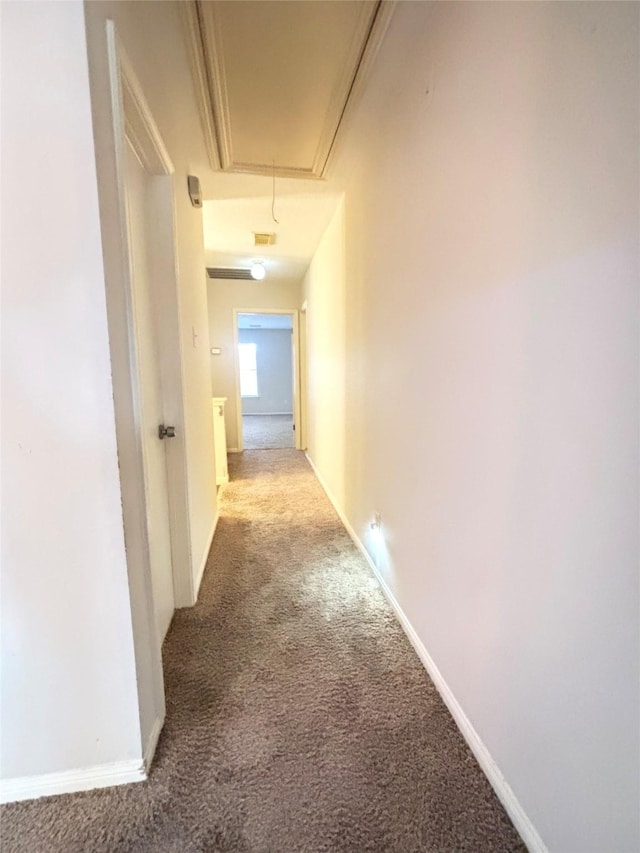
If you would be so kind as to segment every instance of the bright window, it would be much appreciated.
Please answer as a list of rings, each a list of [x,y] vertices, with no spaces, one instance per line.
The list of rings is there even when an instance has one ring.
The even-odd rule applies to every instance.
[[[240,382],[241,397],[258,397],[257,369],[256,352],[257,348],[255,343],[239,343],[239,350]]]

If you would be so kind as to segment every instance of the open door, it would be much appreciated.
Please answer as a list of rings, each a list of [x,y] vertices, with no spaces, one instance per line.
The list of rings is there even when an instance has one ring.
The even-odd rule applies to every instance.
[[[164,720],[165,704],[161,646],[175,607],[193,604],[188,507],[186,496],[186,460],[183,435],[184,411],[181,380],[180,319],[175,249],[173,166],[138,80],[118,38],[113,21],[107,21],[105,36],[109,70],[112,137],[96,148],[101,191],[102,237],[120,479],[144,766],[148,770]],[[176,426],[176,437],[169,442],[159,437],[158,426]]]
[[[154,201],[151,183],[153,179],[145,169],[129,142],[126,151],[126,172],[125,182],[131,273],[131,301],[137,363],[137,378],[140,402],[140,428],[143,458],[148,536],[155,616],[159,642],[163,641],[169,627],[175,608],[171,543],[171,525],[167,471],[166,445],[175,437],[175,426],[165,424],[163,391],[160,370],[160,334],[157,299],[154,295],[153,254],[154,248],[150,230]]]

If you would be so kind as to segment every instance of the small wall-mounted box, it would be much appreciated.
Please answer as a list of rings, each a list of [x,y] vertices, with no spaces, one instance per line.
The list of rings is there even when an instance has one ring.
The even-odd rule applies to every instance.
[[[188,178],[188,190],[192,205],[195,207],[202,208],[202,199],[200,183],[197,176],[189,175]]]
[[[222,351],[223,350],[219,347],[212,347],[211,350],[210,349],[212,355],[220,355]]]

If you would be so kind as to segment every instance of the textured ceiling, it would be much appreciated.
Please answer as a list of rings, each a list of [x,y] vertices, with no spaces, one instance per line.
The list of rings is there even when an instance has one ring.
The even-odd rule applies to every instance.
[[[301,280],[340,199],[340,195],[326,193],[317,195],[276,195],[274,209],[279,223],[274,223],[272,216],[272,197],[264,197],[205,201],[203,207],[203,220],[206,262],[208,266],[247,267],[253,258],[264,261],[268,278]],[[253,232],[274,232],[277,242],[271,246],[254,247]]]

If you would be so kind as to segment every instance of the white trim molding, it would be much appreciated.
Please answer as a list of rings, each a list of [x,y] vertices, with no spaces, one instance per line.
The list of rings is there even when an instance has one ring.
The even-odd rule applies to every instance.
[[[227,453],[244,452],[242,398],[240,386],[239,343],[239,326],[238,317],[242,314],[254,314],[287,315],[292,317],[292,367],[294,442],[295,449],[301,450],[301,438],[303,426],[301,422],[302,413],[301,396],[301,374],[299,322],[299,310],[288,308],[270,308],[266,309],[244,308],[232,308],[233,326],[234,377],[237,441],[237,447],[227,449]]]
[[[124,521],[139,702],[150,718],[163,720],[165,713],[164,678],[152,587],[143,446],[138,426],[141,408],[138,354],[136,350],[132,279],[132,262],[129,240],[125,178],[126,147],[129,141],[139,161],[171,189],[173,167],[137,77],[120,41],[113,20],[106,20],[106,56],[109,72],[109,94],[111,106],[111,136],[102,149],[97,148],[99,173],[104,169],[105,173],[100,180],[113,205],[113,222],[102,230],[112,367],[118,452],[132,458],[132,464],[121,468]],[[106,777],[103,786],[144,779],[144,756],[137,764],[142,770],[124,770],[128,763],[73,772],[71,780],[65,783],[75,787],[61,788],[60,792],[100,786],[99,779]],[[141,737],[151,741],[143,731]],[[114,341],[125,342],[116,347]],[[115,183],[111,167],[115,170]]]
[[[219,519],[219,512],[216,510],[207,544],[201,564],[196,577],[196,581],[194,586],[195,594],[195,599],[194,604],[196,603],[201,583],[207,563],[213,540]]]
[[[112,71],[120,76],[123,116],[124,114],[125,135],[134,149],[144,168],[149,174],[166,176],[174,174],[175,169],[161,136],[133,67],[116,35],[114,28],[109,28],[109,34],[111,41],[110,48],[118,55],[115,59],[117,66]]]
[[[171,311],[165,305],[164,320],[158,327],[162,343],[159,349],[158,367],[162,380],[165,417],[179,428],[178,436],[167,453],[168,494],[174,597],[176,607],[188,606],[195,601],[189,521],[188,473],[184,432],[185,414],[184,363],[180,347],[180,320],[182,312],[176,249],[177,234],[173,178],[175,169],[133,66],[119,38],[113,21],[107,21],[107,42],[110,73],[114,139],[120,215],[121,245],[127,266],[123,277],[127,290],[125,298],[131,367],[129,381],[138,408],[140,380],[137,358],[135,303],[133,296],[133,264],[127,220],[125,149],[128,141],[148,176],[153,179],[153,203],[161,214],[156,216],[154,225],[159,247],[153,257],[153,275],[160,290],[170,302]],[[146,492],[143,471],[141,491]],[[146,505],[140,509],[146,515]],[[141,446],[137,452],[143,457]]]
[[[14,802],[42,797],[96,789],[143,781],[148,778],[144,762],[138,759],[111,763],[88,768],[64,771],[34,776],[0,780],[0,803]]]
[[[393,609],[400,624],[469,747],[530,853],[549,853],[547,848],[486,746],[475,729],[422,642],[380,572],[373,559],[366,549],[328,487],[310,455],[306,453],[306,457],[318,480],[352,540],[365,559],[377,580],[387,600]]]
[[[158,742],[164,723],[164,718],[157,717],[150,732],[144,752],[143,761],[143,766],[146,774],[149,772],[154,757]]]
[[[184,27],[193,80],[194,80],[196,99],[210,164],[215,171],[221,168],[216,135],[216,131],[210,101],[210,89],[204,57],[199,14],[197,6],[194,0],[183,0],[179,5]]]

